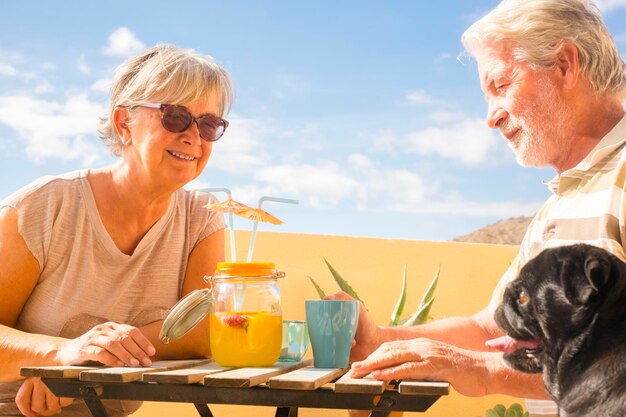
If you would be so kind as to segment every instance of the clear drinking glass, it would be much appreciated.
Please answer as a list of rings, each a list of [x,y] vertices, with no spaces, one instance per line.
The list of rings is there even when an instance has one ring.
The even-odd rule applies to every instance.
[[[306,322],[294,320],[284,320],[283,323],[282,346],[279,361],[286,362],[298,362],[303,358],[309,346],[309,337]]]

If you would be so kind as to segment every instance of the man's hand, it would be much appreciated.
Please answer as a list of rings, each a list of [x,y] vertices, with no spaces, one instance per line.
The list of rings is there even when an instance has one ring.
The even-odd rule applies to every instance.
[[[423,338],[384,343],[365,360],[353,363],[351,369],[354,377],[362,377],[369,374],[376,379],[387,381],[404,379],[442,381],[447,381],[460,393],[467,396],[480,396],[488,394],[486,384],[488,377],[484,354],[456,347],[439,341]]]
[[[18,408],[23,415],[27,417],[48,416],[59,414],[63,408],[73,403],[74,398],[60,398],[55,396],[41,380],[40,378],[26,378],[17,393],[15,401]]]
[[[56,350],[57,363],[65,365],[76,365],[91,361],[96,361],[105,365],[116,366],[129,366],[134,367],[151,365],[150,356],[155,355],[156,350],[152,344],[138,328],[128,325],[108,322],[96,326],[77,338],[60,342]]]
[[[380,344],[380,327],[375,322],[372,316],[366,309],[362,303],[359,303],[359,314],[357,328],[350,355],[350,362],[362,360],[372,353]],[[339,292],[325,297],[325,299],[334,300],[352,300],[354,299],[344,292]]]

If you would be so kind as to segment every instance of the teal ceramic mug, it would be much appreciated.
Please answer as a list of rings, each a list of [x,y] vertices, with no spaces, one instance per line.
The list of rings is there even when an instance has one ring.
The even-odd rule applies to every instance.
[[[351,346],[357,329],[359,306],[357,300],[305,300],[306,320],[311,346],[313,350],[314,366],[318,368],[348,368]]]

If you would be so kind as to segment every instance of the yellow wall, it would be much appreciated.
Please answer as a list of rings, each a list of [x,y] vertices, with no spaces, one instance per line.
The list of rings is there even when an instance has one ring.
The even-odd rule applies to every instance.
[[[378,322],[385,325],[400,292],[403,266],[408,265],[408,291],[406,311],[413,312],[437,268],[441,267],[440,279],[431,313],[434,318],[440,318],[474,313],[486,305],[497,280],[511,262],[517,251],[515,246],[361,238],[332,236],[258,232],[256,240],[253,261],[273,262],[288,275],[279,282],[282,295],[284,319],[304,320],[304,300],[319,298],[307,276],[313,277],[327,293],[334,293],[337,288],[324,262],[324,257],[348,280]],[[467,398],[453,392],[448,396],[442,398],[424,414],[404,413],[429,417],[469,417],[484,416],[485,410],[498,403],[508,405],[523,400],[504,396],[489,396],[482,398]],[[196,416],[197,412],[192,405],[147,403],[137,413],[141,416]],[[257,417],[274,416],[274,409],[255,407],[212,406],[216,416],[245,416],[253,414]],[[250,233],[245,231],[236,231],[237,255],[239,262],[246,259]],[[299,416],[346,416],[346,412],[301,409]]]

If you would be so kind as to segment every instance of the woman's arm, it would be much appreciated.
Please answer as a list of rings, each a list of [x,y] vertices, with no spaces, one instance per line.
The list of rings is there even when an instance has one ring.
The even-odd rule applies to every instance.
[[[37,282],[40,272],[39,264],[30,251],[18,230],[18,218],[16,210],[12,208],[2,208],[0,214],[0,290],[4,295],[0,310],[0,381],[8,381],[20,379],[20,367],[25,366],[66,365],[83,363],[87,361],[97,361],[107,365],[120,366],[126,365],[130,366],[149,365],[149,357],[155,353],[153,346],[137,328],[131,326],[109,322],[96,326],[84,334],[74,339],[68,339],[24,332],[14,328],[21,312]]]
[[[208,317],[197,325],[188,333],[178,340],[174,340],[167,344],[163,344],[158,338],[163,320],[151,323],[140,328],[157,349],[156,359],[168,359],[203,358],[210,357],[209,328]],[[190,255],[182,289],[182,295],[184,296],[197,289],[207,288],[209,284],[204,280],[204,276],[211,275],[215,272],[217,263],[224,261],[224,230],[220,229],[199,242],[193,250]]]
[[[2,303],[0,303],[0,361],[3,365],[0,369],[0,381],[16,380],[20,378],[19,371],[21,366],[47,364],[49,358],[48,349],[51,340],[44,336],[28,334],[13,329],[26,302],[37,282],[40,272],[39,263],[28,249],[24,240],[18,232],[18,219],[16,210],[7,207],[0,210],[0,267],[0,290],[4,294]]]

